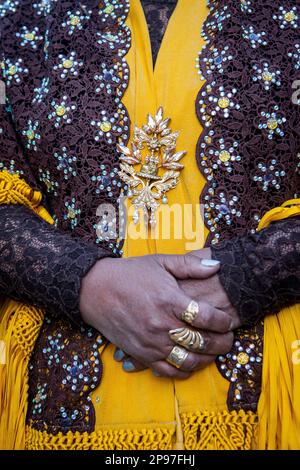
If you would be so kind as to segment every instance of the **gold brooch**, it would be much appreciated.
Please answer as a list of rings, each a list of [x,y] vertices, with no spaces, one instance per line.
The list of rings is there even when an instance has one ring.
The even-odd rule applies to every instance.
[[[172,132],[169,126],[171,119],[164,119],[163,114],[163,109],[161,106],[154,117],[149,114],[147,122],[142,128],[135,127],[131,149],[122,145],[118,145],[118,149],[121,153],[120,161],[121,159],[119,175],[122,180],[128,187],[127,197],[132,198],[135,210],[134,215],[134,221],[137,225],[139,221],[139,213],[141,209],[145,219],[145,223],[150,223],[151,226],[155,226],[156,222],[155,213],[160,205],[160,201],[164,204],[168,204],[168,199],[166,193],[171,189],[175,188],[179,181],[180,171],[185,167],[179,162],[186,153],[185,151],[175,152],[179,132]],[[138,171],[133,167],[139,165]],[[143,149],[146,154],[143,159]],[[162,173],[162,169],[167,170]]]

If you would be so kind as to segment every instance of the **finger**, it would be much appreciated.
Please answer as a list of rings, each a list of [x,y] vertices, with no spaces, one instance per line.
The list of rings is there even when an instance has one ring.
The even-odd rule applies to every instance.
[[[178,370],[182,372],[193,372],[197,370],[199,370],[206,367],[215,360],[216,356],[216,355],[203,354],[199,354],[191,352],[185,351],[187,352],[186,357],[185,357],[183,362],[180,363],[180,366]],[[169,365],[173,365],[173,363],[170,363],[167,359],[166,361]],[[176,367],[175,363],[173,367]],[[170,352],[171,354],[171,349]]]
[[[210,277],[218,272],[220,267],[220,262],[216,260],[206,259],[202,259],[195,255],[192,252],[185,255],[159,255],[162,264],[167,271],[175,277],[180,280],[194,278],[199,279],[206,279]]]
[[[225,333],[231,330],[231,324],[232,320],[230,316],[226,313],[218,309],[203,301],[198,302],[199,311],[191,323],[189,323],[197,329],[204,330],[212,331],[218,333]],[[173,308],[173,312],[177,319],[184,322],[184,318],[183,314],[191,303],[191,299],[187,296],[180,289],[180,293],[173,300],[172,306]]]
[[[123,361],[123,370],[126,372],[138,372],[147,369],[147,366],[146,366],[140,362],[129,356]]]
[[[176,368],[164,361],[157,361],[151,365],[151,369],[153,370],[154,375],[161,377],[166,377],[176,379],[186,379],[190,377],[190,373],[181,370]]]
[[[116,348],[115,352],[114,353],[114,360],[118,362],[119,362],[123,361],[126,357],[127,356],[125,352],[121,349],[120,348]]]
[[[199,331],[194,330],[195,336],[193,338],[192,334],[193,330],[189,328],[171,330],[169,333],[170,339],[176,344],[186,349],[191,352],[198,354],[205,354],[214,355],[227,354],[231,350],[234,339],[234,336],[232,332],[230,332],[223,334],[210,333],[205,331]],[[194,341],[196,339],[196,343],[189,343],[189,341]],[[199,338],[195,335],[199,335],[201,343],[200,345]],[[202,348],[197,350],[196,348],[197,346]],[[196,344],[198,339],[198,345]]]

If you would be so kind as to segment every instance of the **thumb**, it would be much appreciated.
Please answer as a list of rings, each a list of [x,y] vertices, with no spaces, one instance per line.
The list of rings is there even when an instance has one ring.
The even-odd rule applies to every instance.
[[[201,257],[194,255],[192,252],[184,255],[160,255],[161,263],[166,270],[176,278],[181,280],[190,279],[206,279],[212,276],[218,272],[220,267],[220,262],[216,260],[199,258]]]

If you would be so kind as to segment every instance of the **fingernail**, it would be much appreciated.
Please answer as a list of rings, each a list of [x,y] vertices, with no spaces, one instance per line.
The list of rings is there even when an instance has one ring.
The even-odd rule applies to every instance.
[[[202,265],[206,267],[215,267],[221,263],[217,260],[209,259],[202,259],[201,262]]]
[[[135,370],[135,368],[134,364],[130,361],[124,361],[123,365],[123,369],[127,372],[131,372]]]
[[[125,355],[124,351],[120,349],[116,349],[116,350],[114,354],[114,359],[119,362],[120,361],[122,361],[124,359]]]

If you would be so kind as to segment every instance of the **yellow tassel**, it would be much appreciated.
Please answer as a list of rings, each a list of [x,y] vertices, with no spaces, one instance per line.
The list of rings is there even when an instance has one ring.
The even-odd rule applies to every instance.
[[[25,436],[28,390],[28,363],[41,327],[43,322],[43,312],[33,307],[10,300],[7,300],[0,305],[0,339],[3,351],[0,363],[0,449],[16,449],[20,450],[25,448]],[[0,204],[17,204],[26,206],[49,223],[53,223],[52,219],[45,209],[40,205],[42,198],[41,192],[32,190],[28,184],[17,175],[2,171],[0,175]]]
[[[257,415],[252,412],[236,411],[230,412],[226,411],[220,412],[207,412],[185,413],[181,415],[183,429],[185,448],[187,450],[249,450],[256,447],[256,440],[258,421]]]

